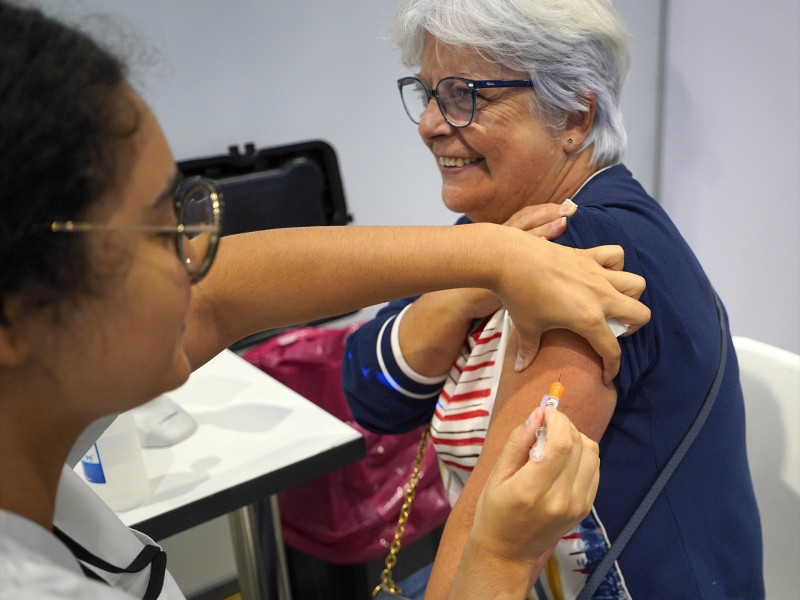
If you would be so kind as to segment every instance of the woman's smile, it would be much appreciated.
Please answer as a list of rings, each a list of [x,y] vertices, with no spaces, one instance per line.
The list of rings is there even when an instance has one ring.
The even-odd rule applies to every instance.
[[[459,157],[451,156],[438,156],[438,165],[443,168],[456,168],[468,166],[484,160],[486,159],[481,158]]]

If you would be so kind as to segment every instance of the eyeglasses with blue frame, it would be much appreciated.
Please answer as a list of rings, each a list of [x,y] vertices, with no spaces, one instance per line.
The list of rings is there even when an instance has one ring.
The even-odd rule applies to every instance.
[[[442,78],[433,90],[423,81],[417,77],[407,76],[397,80],[397,84],[406,113],[415,125],[419,123],[431,99],[435,98],[443,117],[447,123],[456,128],[468,127],[474,120],[477,110],[477,89],[533,87],[532,80],[474,80],[453,76]]]

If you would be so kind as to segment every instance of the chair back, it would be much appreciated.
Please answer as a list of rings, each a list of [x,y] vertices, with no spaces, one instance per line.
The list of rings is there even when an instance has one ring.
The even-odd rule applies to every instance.
[[[800,355],[749,338],[733,336],[733,341],[737,354],[745,403],[748,457],[762,524],[764,545],[764,573],[767,599],[796,598],[800,587]]]

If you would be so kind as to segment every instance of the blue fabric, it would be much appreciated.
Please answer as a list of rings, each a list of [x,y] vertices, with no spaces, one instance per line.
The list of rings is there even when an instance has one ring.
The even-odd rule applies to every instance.
[[[601,476],[595,507],[612,543],[691,424],[712,382],[718,358],[718,323],[711,285],[694,255],[662,208],[648,195],[625,167],[619,164],[593,177],[573,199],[580,207],[569,220],[566,233],[556,241],[562,245],[583,248],[616,243],[625,249],[625,270],[644,276],[648,284],[641,300],[652,309],[652,322],[631,336],[620,339],[623,361],[615,383],[618,394],[617,407],[600,442]],[[655,600],[763,598],[761,529],[745,451],[744,408],[734,348],[729,340],[727,367],[717,402],[697,440],[618,561],[631,597]],[[363,328],[349,341],[345,375],[347,395],[356,420],[390,431],[408,422],[422,422],[433,413],[434,404],[403,398],[393,390],[380,393],[365,380],[354,381],[355,360],[369,365],[369,348],[375,354],[375,339],[369,340],[371,328]],[[400,310],[403,302],[387,306],[387,312]]]
[[[431,563],[421,568],[396,584],[402,591],[403,596],[410,598],[412,600],[423,600],[432,569],[434,563]]]
[[[437,392],[441,390],[442,385],[432,387],[433,394],[427,402],[408,397],[395,389],[383,373],[376,349],[384,323],[392,319],[407,305],[417,298],[408,298],[389,303],[376,314],[375,318],[366,323],[347,340],[342,368],[342,377],[345,394],[355,419],[364,428],[377,434],[403,433],[414,429],[430,421],[434,410]],[[407,389],[416,383],[404,376],[388,351],[382,356],[397,383]],[[387,329],[384,336],[390,335]]]
[[[397,587],[401,590],[401,595],[393,594],[383,589],[378,594],[374,600],[423,600],[433,566],[433,563],[430,563],[397,583]]]

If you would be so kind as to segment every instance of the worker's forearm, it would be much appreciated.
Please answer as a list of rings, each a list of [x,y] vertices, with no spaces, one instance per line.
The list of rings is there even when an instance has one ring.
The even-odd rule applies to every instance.
[[[531,586],[535,563],[524,561],[509,561],[498,557],[488,552],[481,545],[470,538],[467,542],[449,595],[447,600],[519,600],[525,596]]]
[[[253,332],[344,313],[388,300],[444,288],[467,286],[496,288],[502,264],[495,261],[501,246],[508,242],[508,233],[493,225],[472,225],[463,227],[334,227],[274,230],[223,238],[217,261],[206,278],[195,287],[192,308],[187,325],[186,346],[193,364],[197,366],[231,343]]]

